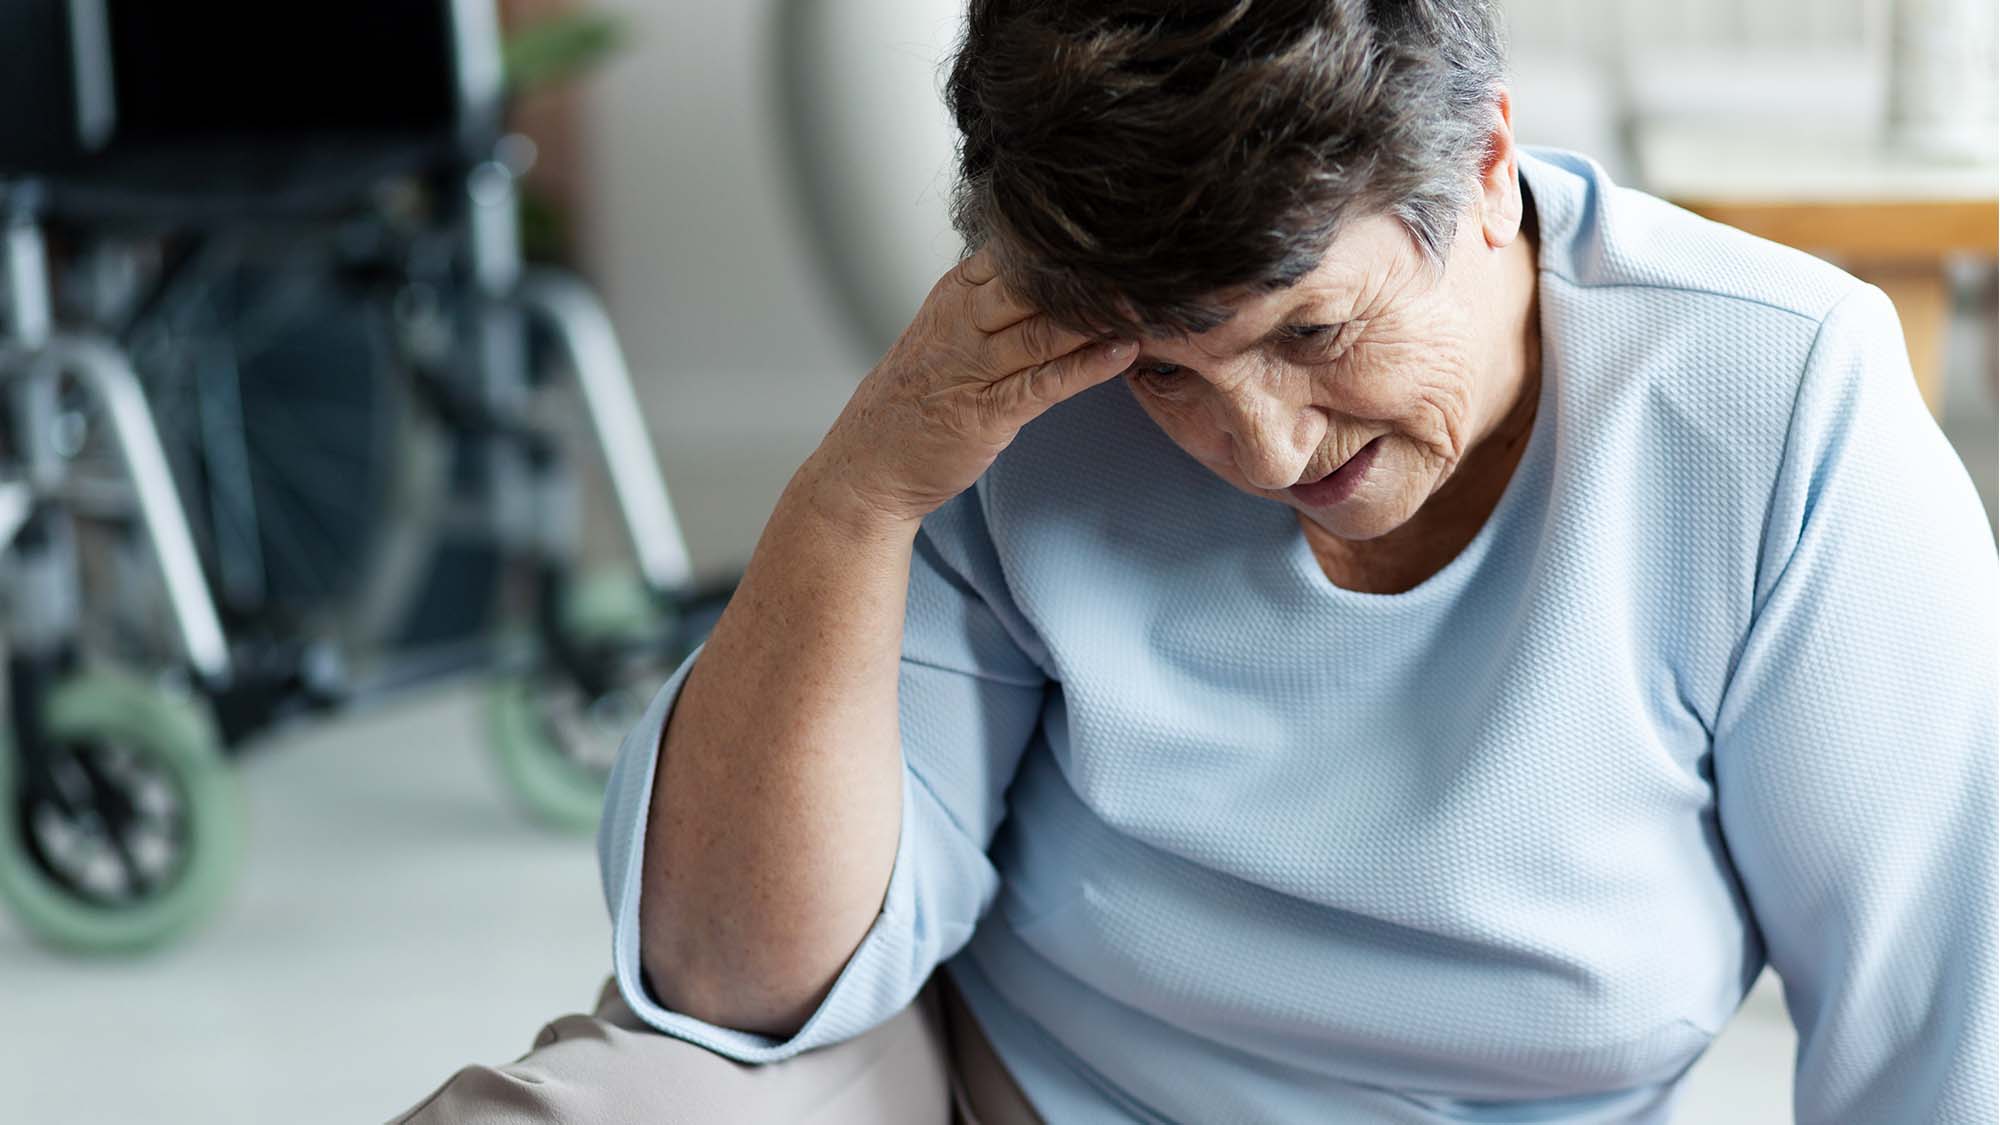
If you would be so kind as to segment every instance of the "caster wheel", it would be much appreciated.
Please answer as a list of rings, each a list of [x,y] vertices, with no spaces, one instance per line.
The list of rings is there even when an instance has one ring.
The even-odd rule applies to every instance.
[[[245,814],[241,793],[204,715],[196,705],[130,678],[89,670],[62,680],[45,701],[50,783],[35,793],[23,786],[15,748],[0,746],[0,895],[33,936],[51,945],[81,952],[131,952],[166,943],[210,916],[235,880],[244,848]]]
[[[568,644],[602,670],[604,690],[592,694],[568,670],[539,652],[527,662],[529,673],[503,676],[494,686],[489,709],[489,744],[506,786],[535,819],[560,830],[581,832],[593,829],[598,821],[608,776],[622,742],[674,665],[667,662],[676,655],[660,643],[673,623],[637,578],[621,575],[597,575],[571,585],[559,618]]]

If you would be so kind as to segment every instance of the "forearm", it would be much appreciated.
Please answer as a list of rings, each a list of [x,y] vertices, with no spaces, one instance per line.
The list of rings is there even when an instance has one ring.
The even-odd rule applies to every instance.
[[[657,998],[667,1006],[713,1023],[782,1035],[794,1030],[819,1003],[879,912],[898,844],[902,786],[897,684],[909,566],[917,525],[844,502],[816,458],[794,475],[767,525],[740,585],[688,677],[662,738],[645,840],[641,906],[644,963]]]
[[[786,1034],[810,1016],[872,926],[888,889],[901,831],[903,781],[897,690],[910,566],[920,521],[974,484],[1025,424],[1065,399],[1117,376],[1136,354],[1134,342],[1101,342],[1057,325],[1020,301],[1000,282],[993,256],[982,249],[941,277],[902,336],[861,382],[819,448],[786,488],[730,605],[684,683],[663,733],[643,848],[640,913],[641,960],[657,999],[686,1015],[741,1030]]]

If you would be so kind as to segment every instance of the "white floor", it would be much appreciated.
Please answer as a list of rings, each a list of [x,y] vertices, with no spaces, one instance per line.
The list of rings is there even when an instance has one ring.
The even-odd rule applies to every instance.
[[[525,1050],[543,1020],[588,1005],[608,963],[608,939],[589,840],[538,832],[510,807],[480,751],[478,693],[461,690],[285,736],[244,765],[252,822],[251,849],[239,892],[223,916],[188,942],[161,955],[132,960],[73,960],[33,948],[0,914],[0,1120],[47,1125],[120,1122],[296,1123],[380,1121],[414,1102],[465,1061],[510,1059]]]
[[[511,809],[482,755],[477,692],[456,690],[297,731],[264,747],[242,770],[254,820],[252,848],[239,892],[225,914],[191,940],[163,954],[132,960],[74,960],[33,947],[0,913],[0,1120],[45,1125],[141,1122],[264,1125],[380,1121],[414,1102],[466,1061],[497,1062],[519,1055],[548,1017],[587,1005],[607,965],[607,936],[589,841],[537,831]],[[1696,1071],[1683,1120],[1711,1125],[1764,1125],[1785,1121],[1792,1036],[1772,996],[1760,991]]]

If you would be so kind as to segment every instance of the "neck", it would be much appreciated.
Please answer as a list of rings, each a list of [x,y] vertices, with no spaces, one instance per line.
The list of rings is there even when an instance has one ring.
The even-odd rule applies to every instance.
[[[1531,429],[1540,390],[1541,347],[1539,323],[1538,239],[1532,206],[1526,208],[1520,233],[1506,249],[1500,270],[1502,290],[1509,294],[1493,335],[1492,382],[1495,392],[1483,434],[1469,458],[1497,437],[1503,444],[1517,432]]]
[[[1532,205],[1526,206],[1520,234],[1507,246],[1496,266],[1496,287],[1506,295],[1494,324],[1487,386],[1491,389],[1474,444],[1441,489],[1426,504],[1413,523],[1422,522],[1426,514],[1448,524],[1471,517],[1476,528],[1497,501],[1533,429],[1541,388],[1541,344],[1539,324],[1538,238]]]

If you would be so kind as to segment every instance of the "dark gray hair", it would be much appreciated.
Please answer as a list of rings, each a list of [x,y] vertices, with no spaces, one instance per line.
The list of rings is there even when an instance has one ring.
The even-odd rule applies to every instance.
[[[1099,334],[1201,332],[1228,318],[1221,294],[1284,288],[1312,270],[1347,216],[1383,212],[1399,218],[1432,265],[1442,264],[1488,148],[1505,58],[1493,0],[972,0],[965,38],[952,63],[945,96],[962,134],[954,222],[969,244],[991,246],[1011,287],[1062,323]]]

